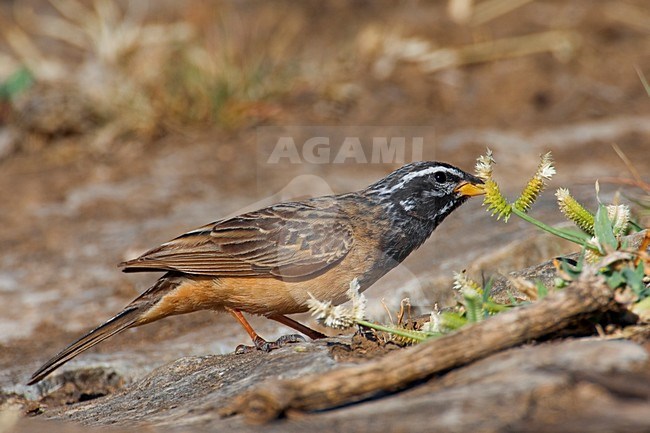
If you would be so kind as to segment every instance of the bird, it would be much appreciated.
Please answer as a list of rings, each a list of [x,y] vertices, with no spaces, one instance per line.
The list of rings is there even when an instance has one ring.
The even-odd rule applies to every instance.
[[[45,363],[31,377],[27,385],[33,385],[82,352],[124,330],[153,322],[169,316],[205,310],[227,311],[241,324],[253,342],[251,349],[269,351],[285,344],[305,340],[299,334],[285,335],[274,341],[267,341],[257,334],[242,313],[260,315],[279,322],[313,339],[324,338],[324,334],[308,327],[287,316],[308,311],[308,301],[311,296],[337,304],[347,301],[346,292],[355,278],[363,292],[425,242],[440,223],[470,197],[485,193],[481,179],[447,163],[432,161],[420,161],[407,164],[360,191],[282,203],[216,221],[185,233],[133,259],[120,263],[124,272],[165,271],[164,275],[116,315],[69,345]]]

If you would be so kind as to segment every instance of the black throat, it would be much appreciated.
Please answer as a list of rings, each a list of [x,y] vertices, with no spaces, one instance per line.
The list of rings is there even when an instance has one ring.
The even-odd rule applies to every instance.
[[[422,214],[413,210],[409,211],[395,204],[385,203],[381,204],[384,209],[392,227],[387,231],[380,247],[390,261],[395,261],[394,267],[400,263],[410,254],[424,243],[429,238],[440,223],[455,209],[463,203],[466,199],[459,199],[449,205],[445,213],[434,213]]]

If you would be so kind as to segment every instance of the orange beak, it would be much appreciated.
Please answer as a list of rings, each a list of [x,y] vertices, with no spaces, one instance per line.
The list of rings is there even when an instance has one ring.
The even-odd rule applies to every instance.
[[[458,193],[462,196],[472,197],[473,196],[481,195],[485,194],[484,185],[482,184],[477,184],[466,181],[462,181],[455,187],[454,192]]]

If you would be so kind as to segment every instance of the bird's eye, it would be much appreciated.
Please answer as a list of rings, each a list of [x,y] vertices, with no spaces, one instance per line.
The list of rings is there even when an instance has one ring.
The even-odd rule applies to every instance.
[[[434,178],[437,183],[442,183],[446,182],[447,178],[445,173],[443,172],[437,172],[435,173],[434,174]]]

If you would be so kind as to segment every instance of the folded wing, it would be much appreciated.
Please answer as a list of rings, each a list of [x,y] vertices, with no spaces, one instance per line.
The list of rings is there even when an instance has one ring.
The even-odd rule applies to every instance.
[[[346,256],[353,243],[352,231],[348,218],[333,202],[314,202],[313,206],[309,204],[285,203],[216,222],[187,233],[148,252],[136,259],[122,263],[125,272],[151,271],[159,270],[176,271],[190,274],[223,277],[254,276],[284,278],[301,278],[322,272]]]

